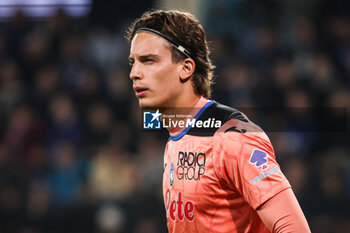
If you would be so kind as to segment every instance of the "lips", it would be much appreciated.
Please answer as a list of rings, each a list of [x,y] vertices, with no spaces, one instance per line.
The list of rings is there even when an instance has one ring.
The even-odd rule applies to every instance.
[[[143,96],[147,93],[148,89],[144,87],[137,86],[133,87],[133,88],[135,92],[135,94],[137,97],[141,97]]]

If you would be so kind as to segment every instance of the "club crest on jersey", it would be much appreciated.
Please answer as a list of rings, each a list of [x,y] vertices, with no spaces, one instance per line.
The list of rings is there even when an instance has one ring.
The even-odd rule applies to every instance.
[[[262,170],[266,170],[268,167],[267,163],[268,163],[267,153],[263,151],[258,149],[254,149],[254,150],[251,155],[249,161],[250,164],[254,164],[255,166],[256,167],[261,169]]]
[[[171,164],[169,178],[170,182],[170,186],[173,186],[174,178],[174,166],[172,162]]]

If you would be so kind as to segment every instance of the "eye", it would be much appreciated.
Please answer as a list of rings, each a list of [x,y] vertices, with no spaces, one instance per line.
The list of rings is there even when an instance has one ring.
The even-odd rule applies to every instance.
[[[129,59],[129,65],[132,66],[134,65],[134,60],[133,59]]]
[[[150,59],[145,59],[144,62],[146,64],[153,64],[155,61],[156,60]]]

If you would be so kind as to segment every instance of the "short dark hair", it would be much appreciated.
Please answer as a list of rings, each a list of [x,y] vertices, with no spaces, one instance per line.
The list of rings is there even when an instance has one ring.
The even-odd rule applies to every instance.
[[[187,50],[188,50],[196,64],[196,68],[192,77],[192,83],[195,94],[207,98],[211,98],[211,86],[214,73],[213,71],[215,67],[212,63],[209,57],[210,52],[203,27],[195,16],[189,13],[175,10],[155,10],[146,12],[139,18],[134,21],[128,29],[126,37],[130,44],[138,29],[143,28],[147,28],[155,30],[166,36],[179,45],[183,46]],[[173,46],[171,46],[172,56],[172,62],[178,62],[183,60],[187,57]]]

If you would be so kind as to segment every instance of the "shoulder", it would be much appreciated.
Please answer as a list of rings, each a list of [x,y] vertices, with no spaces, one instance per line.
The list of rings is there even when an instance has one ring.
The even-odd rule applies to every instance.
[[[207,122],[209,127],[193,127],[186,133],[189,135],[203,137],[212,137],[214,150],[221,152],[233,154],[234,153],[241,154],[243,148],[250,148],[252,149],[257,148],[268,151],[272,151],[272,147],[269,139],[263,130],[249,119],[244,113],[234,108],[215,102],[207,108],[199,117],[197,121]]]
[[[248,123],[249,119],[241,112],[238,110],[219,103],[215,102],[207,108],[199,117],[196,121],[206,122],[210,122],[209,127],[192,127],[187,134],[195,136],[214,136],[217,132],[221,130],[224,125],[231,120],[236,120],[242,122]]]
[[[222,153],[226,154],[243,156],[245,153],[248,156],[256,149],[262,150],[267,152],[273,154],[273,148],[269,139],[265,132],[257,125],[248,118],[245,114],[238,110],[218,103],[216,103],[211,111],[206,114],[216,116],[216,120],[217,119],[221,120],[222,124],[220,127],[213,132],[213,143],[214,149]]]

